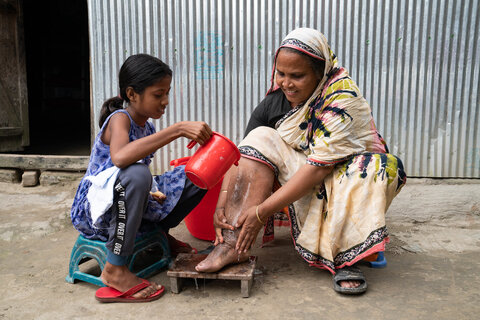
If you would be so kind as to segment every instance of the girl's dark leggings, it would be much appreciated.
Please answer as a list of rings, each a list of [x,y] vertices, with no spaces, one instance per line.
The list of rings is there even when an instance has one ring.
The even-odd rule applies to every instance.
[[[133,252],[136,235],[142,221],[142,217],[147,207],[149,192],[151,188],[152,176],[148,167],[145,164],[135,163],[124,169],[120,170],[114,188],[114,201],[112,207],[112,219],[108,230],[109,234],[109,238],[106,245],[109,250],[106,260],[115,265],[125,265],[128,258]],[[207,191],[197,187],[187,178],[185,181],[185,186],[181,196],[176,206],[168,216],[159,223],[161,228],[167,233],[169,229],[177,226],[199,203]]]

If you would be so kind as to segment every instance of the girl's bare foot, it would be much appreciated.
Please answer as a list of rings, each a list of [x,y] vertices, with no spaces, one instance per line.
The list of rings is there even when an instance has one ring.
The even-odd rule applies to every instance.
[[[121,292],[124,292],[137,285],[141,283],[143,279],[139,278],[128,269],[127,266],[119,266],[113,265],[108,262],[107,261],[101,275],[101,279],[104,284]],[[158,291],[162,286],[155,283],[151,281],[151,285],[144,289],[131,296],[137,298],[146,298]]]

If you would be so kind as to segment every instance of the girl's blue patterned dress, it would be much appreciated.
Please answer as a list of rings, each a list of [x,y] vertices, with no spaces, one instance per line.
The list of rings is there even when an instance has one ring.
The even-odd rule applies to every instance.
[[[155,133],[155,129],[152,123],[147,122],[143,128],[135,123],[126,110],[117,110],[107,118],[96,138],[92,150],[88,167],[85,175],[81,181],[74,198],[71,210],[71,219],[74,226],[84,237],[91,239],[97,239],[103,241],[107,241],[108,237],[108,233],[107,229],[112,217],[111,209],[101,216],[94,226],[90,213],[90,205],[87,199],[87,194],[90,188],[91,182],[84,178],[88,176],[94,176],[107,169],[114,166],[110,156],[110,148],[101,141],[101,137],[105,127],[113,114],[119,112],[123,112],[129,116],[131,124],[129,134],[130,142],[135,140]],[[156,224],[167,216],[173,209],[177,203],[184,189],[186,176],[185,175],[184,166],[177,166],[173,170],[152,178],[157,185],[158,190],[165,194],[167,198],[161,205],[149,195],[147,210],[144,214],[138,235],[139,235],[157,228]],[[151,163],[152,153],[140,161],[148,166]]]

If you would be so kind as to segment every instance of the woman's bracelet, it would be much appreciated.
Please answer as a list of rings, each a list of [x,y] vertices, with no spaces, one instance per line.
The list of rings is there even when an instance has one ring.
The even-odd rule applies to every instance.
[[[229,192],[226,190],[221,190],[221,192]]]
[[[258,211],[259,207],[259,205],[257,205],[256,208],[256,216],[258,221],[263,225],[266,223],[264,222],[260,219]]]

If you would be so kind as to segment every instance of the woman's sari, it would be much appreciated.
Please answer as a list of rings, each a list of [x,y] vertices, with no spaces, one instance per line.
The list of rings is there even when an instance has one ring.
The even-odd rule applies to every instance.
[[[385,214],[391,202],[407,180],[401,160],[389,153],[384,141],[378,133],[368,104],[355,83],[349,76],[346,70],[337,66],[337,60],[323,35],[314,29],[301,28],[293,31],[284,40],[281,47],[289,47],[325,61],[324,76],[310,98],[302,105],[295,107],[277,123],[276,128],[259,127],[251,131],[239,145],[242,156],[265,163],[274,170],[279,183],[283,185],[306,163],[316,166],[335,166],[333,172],[326,177],[323,184],[316,186],[310,193],[288,206],[288,215],[295,247],[302,257],[312,265],[329,270],[334,273],[336,269],[353,264],[367,256],[385,249],[385,244],[388,240],[388,233],[385,224]],[[274,220],[270,218],[266,226],[264,240],[272,240]],[[271,92],[277,90],[273,72]]]

